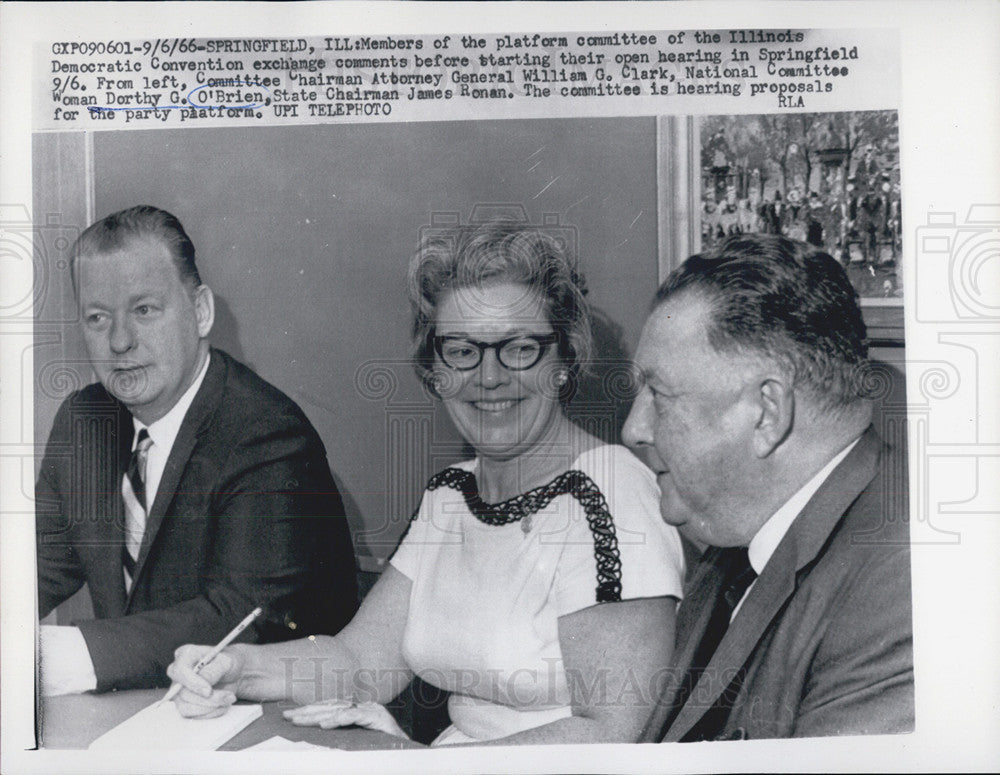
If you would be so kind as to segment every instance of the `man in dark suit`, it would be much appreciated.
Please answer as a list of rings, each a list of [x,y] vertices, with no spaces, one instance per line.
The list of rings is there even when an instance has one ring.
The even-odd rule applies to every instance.
[[[35,489],[39,614],[43,616],[87,583],[97,618],[65,626],[42,626],[40,661],[43,694],[166,685],[165,669],[178,645],[192,641],[217,642],[258,604],[266,611],[241,637],[250,641],[274,641],[316,633],[335,633],[350,620],[357,606],[355,561],[342,501],[332,478],[321,439],[296,403],[207,341],[214,317],[213,292],[201,282],[194,261],[194,247],[177,218],[161,210],[143,205],[110,215],[85,230],[71,250],[72,273],[88,356],[100,381],[68,397],[57,414]]]
[[[884,444],[871,425],[872,405],[865,389],[872,383],[864,340],[865,329],[854,291],[842,267],[832,257],[803,243],[772,235],[744,235],[723,242],[710,254],[695,256],[670,275],[658,293],[636,355],[643,384],[623,431],[627,443],[649,447],[662,491],[661,514],[688,537],[709,547],[694,570],[678,615],[674,662],[643,736],[648,742],[906,732],[914,728],[912,634],[906,468],[901,455]]]

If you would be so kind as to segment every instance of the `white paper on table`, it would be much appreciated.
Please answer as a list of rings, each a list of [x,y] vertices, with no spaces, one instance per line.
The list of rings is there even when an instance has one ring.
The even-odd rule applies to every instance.
[[[232,705],[223,716],[211,719],[194,719],[181,717],[173,702],[161,703],[157,702],[145,708],[94,741],[88,748],[105,750],[149,749],[164,750],[216,750],[264,713],[260,704]]]
[[[329,747],[317,745],[304,741],[300,741],[294,742],[280,736],[273,736],[273,737],[245,749],[247,751],[295,751],[312,750],[327,751],[334,750]]]

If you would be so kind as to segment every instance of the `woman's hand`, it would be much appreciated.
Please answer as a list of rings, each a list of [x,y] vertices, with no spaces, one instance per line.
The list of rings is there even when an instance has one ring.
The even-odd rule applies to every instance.
[[[175,661],[168,666],[167,673],[171,680],[182,687],[174,699],[177,709],[182,716],[194,718],[212,718],[223,715],[236,700],[235,685],[243,671],[243,661],[236,651],[227,649],[220,653],[199,672],[195,672],[194,667],[203,656],[213,648],[206,645],[183,645],[175,651]]]
[[[391,735],[408,739],[406,735],[383,705],[372,702],[366,702],[359,704],[344,700],[327,700],[284,711],[283,716],[294,724],[300,726],[318,726],[324,729],[355,725],[384,732]]]

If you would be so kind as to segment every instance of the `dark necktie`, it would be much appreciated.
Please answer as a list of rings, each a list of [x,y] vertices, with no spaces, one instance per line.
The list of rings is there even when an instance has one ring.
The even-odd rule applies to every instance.
[[[668,713],[662,724],[657,724],[658,730],[647,725],[646,736],[652,735],[650,741],[660,741],[687,701],[726,633],[734,610],[757,575],[750,564],[746,547],[723,549],[715,562],[725,570],[720,592],[715,601],[703,636],[696,649],[690,665]],[[713,717],[713,727],[718,721],[720,712],[728,713],[731,692],[724,691],[720,699],[711,709],[709,715]],[[692,732],[700,730],[703,724],[699,724]],[[653,722],[659,711],[659,707],[654,713]]]
[[[720,594],[716,599],[708,625],[696,651],[691,667],[692,670],[700,670],[707,666],[728,628],[733,612],[751,584],[756,578],[756,574],[749,562],[748,550],[744,547],[724,549],[727,566]]]
[[[146,467],[149,449],[153,443],[146,428],[141,428],[137,435],[135,447],[130,458],[126,474],[122,484],[122,492],[125,503],[126,524],[125,529],[125,543],[123,547],[123,563],[130,580],[134,577],[136,564],[142,537],[145,528],[147,512],[145,485]]]

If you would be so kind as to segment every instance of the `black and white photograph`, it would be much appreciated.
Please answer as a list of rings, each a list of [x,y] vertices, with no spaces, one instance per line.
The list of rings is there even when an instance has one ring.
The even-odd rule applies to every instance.
[[[3,631],[4,754],[11,771],[162,772],[317,770],[520,772],[892,771],[917,767],[985,769],[1000,753],[984,733],[995,719],[1000,665],[988,657],[998,633],[993,580],[962,599],[997,543],[996,374],[1000,199],[995,180],[997,96],[964,84],[992,106],[970,124],[947,87],[935,87],[933,116],[913,104],[919,46],[936,34],[931,1],[912,20],[893,17],[891,3],[858,3],[870,17],[837,14],[838,3],[767,5],[765,25],[735,4],[460,4],[155,4],[149,19],[127,3],[116,27],[109,7],[71,34],[87,4],[47,5],[35,20],[11,2],[27,38],[15,51],[34,78],[3,79],[0,99],[24,113],[3,149],[3,303]],[[955,36],[997,19],[996,6],[970,3],[953,23]],[[997,44],[977,37],[962,55],[996,63]],[[948,687],[966,681],[971,714]]]

